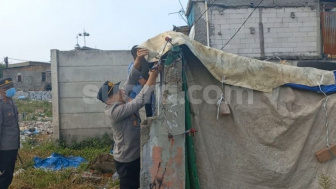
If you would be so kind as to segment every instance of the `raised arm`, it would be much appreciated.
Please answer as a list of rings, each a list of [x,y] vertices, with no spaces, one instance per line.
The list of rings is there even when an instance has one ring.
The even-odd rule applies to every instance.
[[[144,57],[144,56],[148,55],[149,51],[145,49],[138,49],[137,52],[137,56],[134,61],[134,64],[126,81],[123,87],[127,95],[129,94],[129,93],[137,83],[141,74],[140,69],[142,64],[146,61]]]
[[[150,75],[148,80],[145,85],[140,92],[134,99],[127,103],[116,106],[114,110],[112,110],[112,117],[115,121],[119,121],[124,119],[132,115],[147,103],[148,103],[151,97],[151,95],[155,88],[156,79],[158,75],[159,71],[158,70],[154,70],[150,72]]]

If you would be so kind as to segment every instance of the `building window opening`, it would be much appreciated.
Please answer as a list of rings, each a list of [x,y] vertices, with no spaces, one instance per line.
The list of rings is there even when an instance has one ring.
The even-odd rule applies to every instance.
[[[18,79],[17,80],[18,82],[22,82],[22,80],[21,75],[18,75]]]
[[[42,72],[42,81],[46,81],[46,73],[44,72]]]
[[[52,88],[51,84],[47,84],[45,87],[45,91],[51,91],[52,89]]]

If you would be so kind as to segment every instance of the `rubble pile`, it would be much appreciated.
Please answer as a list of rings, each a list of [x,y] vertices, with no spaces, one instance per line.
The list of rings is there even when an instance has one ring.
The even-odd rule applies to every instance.
[[[45,135],[49,135],[53,134],[52,122],[50,121],[21,121],[20,123],[19,121],[21,140],[24,141],[25,141],[26,137],[29,137],[33,135],[40,134]]]

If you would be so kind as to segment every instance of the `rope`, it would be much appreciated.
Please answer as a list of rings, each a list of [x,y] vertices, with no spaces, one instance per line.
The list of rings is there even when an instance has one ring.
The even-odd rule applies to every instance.
[[[219,119],[220,105],[223,99],[224,99],[223,94],[222,92],[221,97],[217,102],[218,109],[217,110],[217,120],[219,120]]]
[[[329,125],[328,116],[327,103],[329,99],[329,95],[328,97],[327,94],[323,91],[321,87],[321,83],[323,82],[324,76],[323,74],[319,83],[313,76],[311,76],[307,71],[311,68],[307,68],[309,69],[305,70],[305,75],[307,75],[314,80],[317,84],[321,93],[325,96],[324,99],[323,107],[325,112],[325,118],[326,122],[325,120],[326,136],[326,144],[328,148],[330,147],[329,140]]]

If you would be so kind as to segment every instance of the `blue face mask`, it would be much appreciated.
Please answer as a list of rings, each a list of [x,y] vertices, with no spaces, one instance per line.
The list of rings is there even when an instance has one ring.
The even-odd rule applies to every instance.
[[[14,87],[12,88],[11,88],[7,90],[6,91],[6,96],[11,98],[15,95],[16,91]]]

